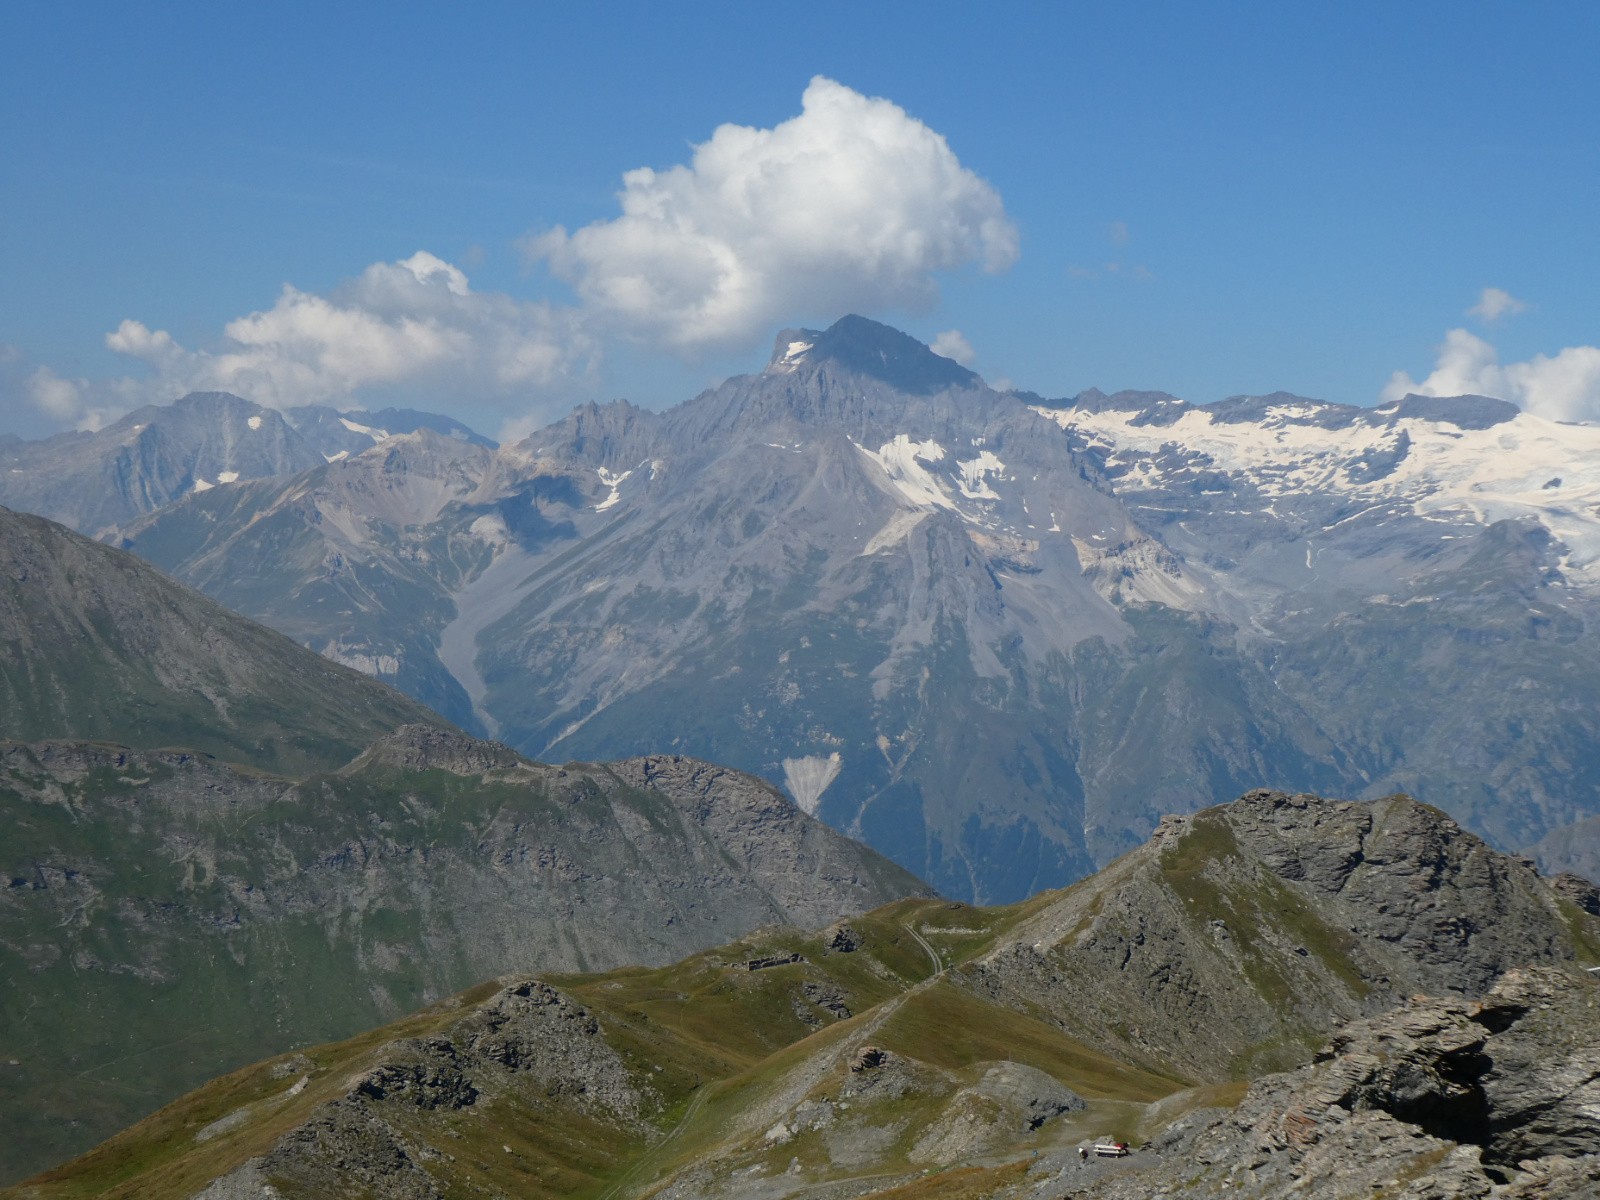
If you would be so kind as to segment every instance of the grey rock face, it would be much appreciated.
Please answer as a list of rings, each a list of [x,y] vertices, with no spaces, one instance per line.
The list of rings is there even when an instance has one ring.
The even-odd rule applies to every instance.
[[[1257,1074],[1299,1060],[1340,1022],[1384,1010],[1417,992],[1480,996],[1500,974],[1523,963],[1571,964],[1595,933],[1528,862],[1495,852],[1437,810],[1402,796],[1364,804],[1258,790],[1227,806],[1168,820],[1150,844],[1042,910],[1017,930],[1015,939],[961,975],[962,985],[1023,1010],[1070,1014],[1068,1028],[1113,1052],[1138,1054],[1147,1066],[1209,1081]]]
[[[1343,1027],[1307,1068],[1258,1080],[1235,1112],[1201,1112],[1179,1123],[1151,1146],[1142,1170],[1085,1187],[1079,1194],[1110,1200],[1153,1195],[1305,1196],[1318,1200],[1379,1194],[1417,1199],[1583,1197],[1600,1194],[1600,1163],[1592,1119],[1578,1116],[1593,1101],[1600,1069],[1600,986],[1567,972],[1543,968],[1510,972],[1481,1003],[1418,997],[1399,1009]],[[1556,1028],[1562,1033],[1539,1054],[1530,1049]]]

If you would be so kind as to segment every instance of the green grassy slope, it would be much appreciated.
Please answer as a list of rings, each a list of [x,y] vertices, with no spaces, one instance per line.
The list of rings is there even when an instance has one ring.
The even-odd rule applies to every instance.
[[[334,663],[178,584],[132,555],[89,540],[44,519],[0,509],[0,730],[15,741],[61,738],[106,741],[139,748],[178,746],[287,774],[341,765],[378,737],[408,723],[446,724],[435,713],[383,684]]]

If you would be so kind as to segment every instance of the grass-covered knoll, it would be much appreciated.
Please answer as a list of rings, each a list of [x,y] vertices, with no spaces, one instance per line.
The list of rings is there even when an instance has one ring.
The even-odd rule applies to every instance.
[[[1013,1060],[1036,1066],[1085,1097],[1150,1102],[1183,1086],[1183,1081],[1141,1069],[1097,1051],[1066,1035],[1059,1027],[987,1002],[952,984],[941,983],[908,998],[876,1034],[884,1047],[953,1071],[985,1062]]]

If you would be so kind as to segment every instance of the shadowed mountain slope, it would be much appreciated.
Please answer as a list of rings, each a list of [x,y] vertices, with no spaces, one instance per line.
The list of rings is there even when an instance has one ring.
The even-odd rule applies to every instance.
[[[442,723],[430,710],[387,686],[317,655],[172,580],[131,554],[86,539],[45,519],[0,509],[0,729],[10,739],[64,738],[106,741],[139,748],[184,747],[253,766],[290,773],[342,764],[376,738],[408,723]]]

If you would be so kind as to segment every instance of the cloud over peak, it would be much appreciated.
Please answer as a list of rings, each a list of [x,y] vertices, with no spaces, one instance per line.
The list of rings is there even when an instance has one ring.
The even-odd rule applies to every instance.
[[[925,308],[938,298],[937,272],[972,266],[998,273],[1017,260],[1019,236],[995,188],[960,163],[942,136],[894,104],[818,76],[804,90],[800,114],[769,129],[723,124],[694,149],[689,162],[658,171],[644,166],[623,175],[619,214],[570,232],[560,227],[524,241],[524,251],[575,288],[576,305],[474,290],[463,268],[422,249],[398,261],[378,262],[323,294],[284,283],[273,304],[227,321],[213,343],[186,346],[165,330],[131,317],[105,336],[105,346],[146,366],[139,377],[94,381],[64,379],[45,370],[19,386],[34,409],[55,421],[95,421],[144,401],[164,401],[190,390],[228,390],[271,406],[405,402],[438,406],[441,395],[463,398],[476,410],[548,420],[597,382],[602,346],[618,337],[692,359],[704,353],[740,351],[769,340],[774,327],[815,316]],[[971,348],[952,331],[943,351],[970,360]]]
[[[933,272],[977,263],[990,273],[1007,269],[1018,257],[1018,235],[995,188],[961,164],[943,137],[888,100],[868,97],[820,75],[805,88],[801,114],[768,130],[725,123],[695,149],[690,163],[659,171],[643,167],[624,174],[620,215],[570,232],[559,227],[525,241],[526,252],[575,288],[587,308],[624,332],[681,353],[730,348],[768,335],[772,327],[803,313],[924,307],[938,295]]]
[[[959,329],[951,329],[939,333],[929,345],[934,353],[950,359],[963,366],[971,366],[976,357],[976,353],[970,342]]]
[[[359,390],[376,386],[444,382],[490,398],[549,387],[583,370],[596,349],[569,311],[500,294],[474,292],[461,269],[423,250],[404,260],[373,264],[325,297],[285,284],[274,306],[228,322],[221,347],[214,351],[185,349],[164,330],[152,330],[137,320],[126,320],[105,338],[108,348],[148,363],[168,390],[234,390],[269,406],[346,401]]]

